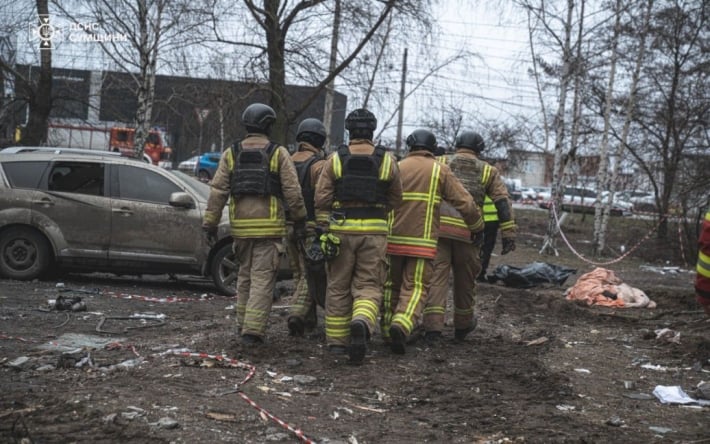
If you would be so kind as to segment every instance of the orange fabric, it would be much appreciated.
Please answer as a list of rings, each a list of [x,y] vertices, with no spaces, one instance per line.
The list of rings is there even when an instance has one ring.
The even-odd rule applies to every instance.
[[[584,302],[588,305],[599,305],[613,307],[624,307],[623,301],[619,299],[614,300],[601,295],[605,290],[615,292],[616,285],[623,283],[612,271],[601,268],[597,268],[593,271],[580,276],[575,285],[567,290],[566,299]]]

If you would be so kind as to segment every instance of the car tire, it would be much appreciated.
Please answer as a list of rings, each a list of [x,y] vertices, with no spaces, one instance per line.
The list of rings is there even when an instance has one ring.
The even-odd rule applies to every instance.
[[[198,173],[198,179],[203,182],[209,182],[209,181],[211,178],[209,172],[205,170],[199,170]]]
[[[30,280],[41,277],[47,273],[52,260],[50,245],[46,238],[36,231],[28,228],[18,227],[12,227],[0,233],[0,274],[10,279],[23,280]]]
[[[234,296],[236,292],[237,277],[239,269],[239,265],[232,249],[232,242],[227,242],[218,249],[213,258],[210,267],[210,272],[214,283],[220,293],[229,296]]]

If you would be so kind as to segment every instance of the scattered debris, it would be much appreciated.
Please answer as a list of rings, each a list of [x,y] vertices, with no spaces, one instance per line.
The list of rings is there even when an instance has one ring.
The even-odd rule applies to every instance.
[[[581,368],[578,368],[574,369],[575,372],[585,374],[591,374],[591,371],[587,369]]]
[[[654,331],[656,335],[655,339],[659,341],[671,343],[680,344],[680,332],[675,331],[668,328],[659,329]]]
[[[559,404],[561,405],[556,405],[556,407],[558,410],[565,411],[572,411],[576,409],[576,407],[571,405],[563,404]]]
[[[549,338],[544,336],[527,342],[524,344],[527,346],[540,345],[545,343],[549,341]]]
[[[175,419],[167,417],[164,417],[159,419],[156,423],[150,423],[149,425],[153,426],[157,426],[158,428],[165,429],[174,429],[179,427],[179,423]]]
[[[623,380],[624,388],[628,390],[632,390],[636,388],[636,383],[633,381],[624,381]]]
[[[612,416],[612,417],[608,419],[605,423],[607,425],[615,427],[620,427],[624,425],[625,423],[620,417],[616,416]]]
[[[211,419],[219,421],[231,422],[235,422],[237,421],[237,417],[235,415],[216,412],[208,412],[204,415]]]
[[[670,428],[654,426],[649,426],[649,430],[650,430],[657,433],[664,434],[674,431]]]
[[[651,400],[655,399],[653,395],[646,393],[625,393],[621,396],[623,396],[630,399],[637,400]]]
[[[17,370],[21,370],[27,366],[26,364],[30,363],[31,358],[25,356],[21,356],[5,364],[8,368],[9,367],[13,368]]]
[[[702,381],[698,383],[697,388],[697,396],[702,399],[709,400],[710,400],[710,382]]]
[[[662,404],[697,404],[705,406],[710,406],[710,401],[692,398],[684,392],[680,386],[665,386],[657,385],[654,390],[653,393],[659,400]]]
[[[317,378],[312,376],[304,375],[294,375],[293,380],[296,384],[303,385],[308,385],[313,383],[317,381]]]
[[[125,341],[125,338],[119,337],[103,337],[83,334],[71,333],[65,333],[58,338],[47,343],[40,345],[38,348],[45,350],[64,352],[71,352],[80,349],[103,349],[108,345],[114,343],[119,343]]]

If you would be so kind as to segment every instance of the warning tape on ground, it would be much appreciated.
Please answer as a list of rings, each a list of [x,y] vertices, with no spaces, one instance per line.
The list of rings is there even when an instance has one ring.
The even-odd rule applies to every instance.
[[[622,255],[609,261],[603,262],[596,262],[587,258],[577,251],[571,244],[563,232],[554,202],[550,208],[550,209],[553,214],[558,232],[559,232],[561,237],[571,252],[583,261],[593,265],[599,266],[610,265],[619,262],[627,257],[644,243],[657,230],[661,223],[667,216],[662,217],[654,228],[641,238],[639,242]]]

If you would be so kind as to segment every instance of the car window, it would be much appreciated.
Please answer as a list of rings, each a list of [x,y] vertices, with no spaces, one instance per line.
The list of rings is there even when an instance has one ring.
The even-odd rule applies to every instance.
[[[123,199],[135,200],[168,204],[171,193],[184,191],[174,183],[156,172],[147,169],[124,165],[118,165],[118,173],[119,189],[117,195]]]
[[[90,162],[66,162],[60,161],[54,163],[48,175],[48,189],[52,191],[67,192],[100,196],[104,196],[104,166],[102,163]]]
[[[38,188],[39,182],[49,162],[35,161],[27,161],[25,162],[7,162],[3,163],[3,168],[9,181],[11,186],[15,188],[23,188],[34,189]]]

